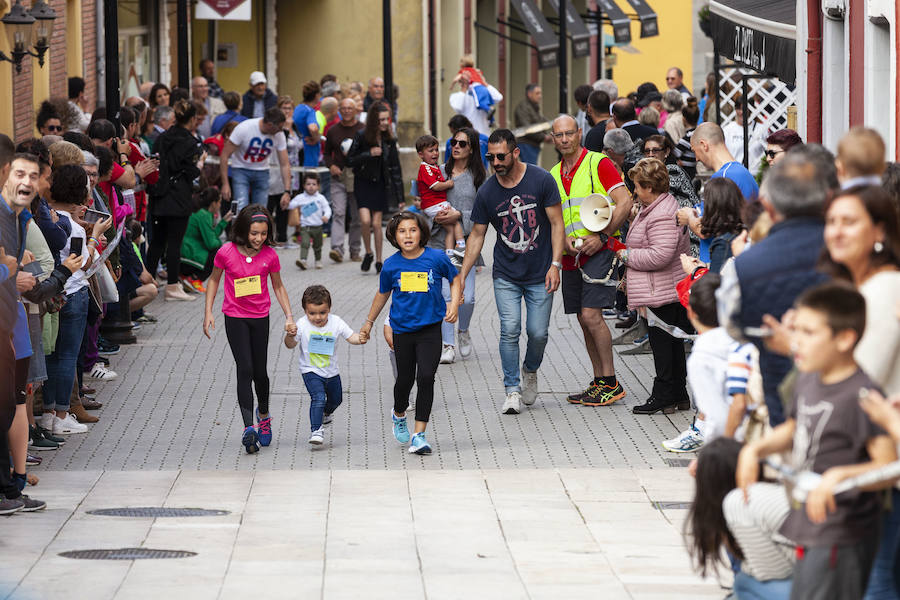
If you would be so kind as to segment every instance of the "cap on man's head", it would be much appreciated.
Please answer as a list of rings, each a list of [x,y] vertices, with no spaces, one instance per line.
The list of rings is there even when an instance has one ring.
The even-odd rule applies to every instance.
[[[267,79],[265,74],[259,71],[255,71],[251,73],[249,81],[251,86],[257,85],[261,83],[267,83]]]

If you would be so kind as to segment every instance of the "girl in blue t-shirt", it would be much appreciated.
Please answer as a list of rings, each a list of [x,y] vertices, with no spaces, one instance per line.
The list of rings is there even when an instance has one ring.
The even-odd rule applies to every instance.
[[[430,228],[425,217],[420,214],[403,211],[392,218],[387,227],[386,237],[399,251],[385,261],[380,276],[380,288],[373,301],[366,323],[359,332],[367,338],[377,317],[391,296],[390,320],[393,331],[393,344],[397,366],[397,376],[394,388],[394,407],[392,411],[393,435],[402,444],[409,442],[409,453],[429,454],[433,451],[424,436],[433,403],[434,379],[442,349],[441,322],[455,323],[462,292],[458,272],[444,252],[426,247],[430,234]],[[417,392],[414,434],[411,439],[407,426],[406,410],[414,381],[417,385]],[[441,282],[444,277],[451,281],[451,301],[446,304],[443,299]]]

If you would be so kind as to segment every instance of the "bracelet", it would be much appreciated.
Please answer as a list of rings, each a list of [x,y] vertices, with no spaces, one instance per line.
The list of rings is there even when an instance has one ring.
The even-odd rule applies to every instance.
[[[551,266],[554,266],[558,268],[556,269],[562,270],[562,263],[558,261],[553,261],[552,263],[551,261]]]
[[[367,322],[374,325],[375,322],[373,320],[367,319],[366,318],[366,322]]]

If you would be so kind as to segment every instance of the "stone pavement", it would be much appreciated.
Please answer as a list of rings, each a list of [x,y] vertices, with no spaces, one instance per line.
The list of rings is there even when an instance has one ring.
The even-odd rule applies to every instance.
[[[270,361],[275,442],[254,456],[246,455],[240,445],[241,424],[233,392],[234,368],[220,312],[212,342],[201,335],[202,299],[192,303],[155,302],[148,308],[161,322],[142,326],[135,346],[125,346],[111,361],[120,378],[97,386],[101,420],[86,434],[70,436],[63,450],[42,453],[45,463],[32,471],[43,479],[27,492],[49,502],[48,511],[0,520],[0,598],[232,598],[269,587],[267,597],[320,598],[464,598],[490,594],[498,598],[557,598],[572,594],[608,598],[722,598],[719,581],[701,579],[692,571],[680,531],[694,487],[685,469],[671,466],[659,443],[688,425],[689,413],[636,417],[629,409],[647,398],[653,371],[651,356],[617,357],[617,372],[629,396],[609,408],[568,406],[564,397],[588,383],[589,367],[576,320],[564,314],[557,294],[546,357],[540,371],[538,402],[519,416],[499,415],[503,393],[497,344],[499,328],[488,269],[477,277],[476,313],[471,326],[473,356],[439,368],[429,439],[436,453],[428,458],[408,454],[393,441],[388,424],[393,379],[386,346],[380,334],[364,346],[337,345],[346,395],[322,448],[308,446],[308,402],[293,352],[282,346],[280,308],[273,309]],[[333,311],[357,329],[363,322],[378,283],[374,273],[360,274],[359,263],[327,264],[324,270],[299,271],[293,264],[297,251],[280,250],[284,277],[296,315],[304,287],[323,282],[333,294]],[[60,557],[60,551],[132,547],[193,551],[198,556],[170,560],[83,561]],[[139,506],[193,507],[231,511],[223,517],[123,518],[85,514],[89,509]]]

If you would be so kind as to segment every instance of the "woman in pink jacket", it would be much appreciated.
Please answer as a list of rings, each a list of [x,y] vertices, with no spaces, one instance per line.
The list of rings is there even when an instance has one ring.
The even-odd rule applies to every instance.
[[[669,192],[669,179],[666,166],[656,158],[641,159],[629,172],[641,208],[630,226],[626,239],[627,249],[619,251],[619,255],[627,267],[627,296],[629,309],[646,307],[648,320],[662,321],[687,333],[694,333],[684,308],[679,302],[675,285],[684,277],[679,255],[689,252],[689,240],[686,228],[677,226],[675,215],[679,207],[677,200]],[[683,341],[660,327],[650,326],[649,339],[654,359],[656,374],[651,395],[645,404],[633,408],[634,414],[653,414],[659,412],[673,412],[679,401],[688,399],[686,387],[686,359]]]

